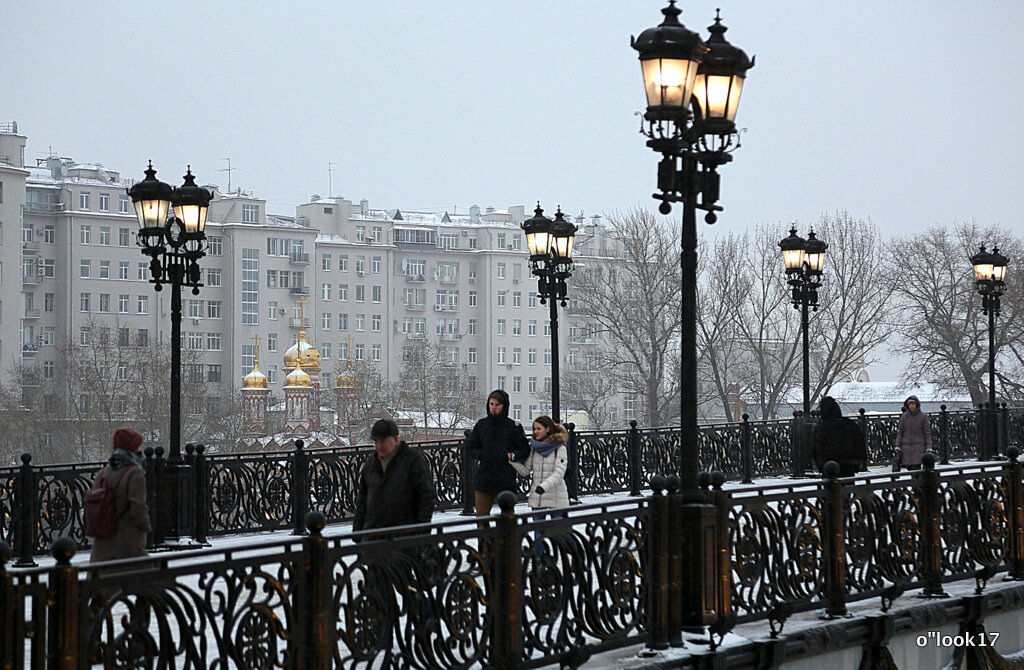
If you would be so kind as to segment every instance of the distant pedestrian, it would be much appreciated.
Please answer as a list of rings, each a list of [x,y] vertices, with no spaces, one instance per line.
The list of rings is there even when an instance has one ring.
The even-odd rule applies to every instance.
[[[916,396],[910,395],[904,403],[905,410],[899,420],[896,443],[902,465],[908,469],[920,469],[924,452],[932,450],[932,442],[929,415],[920,409],[920,402]]]
[[[423,455],[400,440],[398,426],[392,419],[380,419],[371,427],[371,435],[376,451],[367,458],[358,476],[356,506],[352,529],[356,531],[431,522],[436,500],[430,467]]]
[[[819,404],[820,420],[814,427],[813,436],[813,455],[815,464],[819,471],[823,473],[825,464],[829,461],[838,462],[841,477],[849,477],[866,469],[867,456],[864,432],[855,420],[842,416],[840,405],[830,396],[825,396]]]
[[[509,397],[505,391],[497,389],[488,396],[487,407],[487,416],[476,423],[467,441],[466,447],[470,456],[478,461],[475,483],[476,516],[489,516],[497,495],[503,491],[515,491],[517,482],[516,472],[509,461],[524,461],[530,454],[529,443],[521,426],[508,417]]]
[[[121,427],[114,432],[112,440],[113,449],[110,458],[94,479],[94,489],[102,486],[114,491],[114,517],[117,526],[113,534],[102,537],[94,537],[90,557],[90,563],[120,559],[146,556],[147,535],[151,530],[149,512],[146,501],[147,494],[146,481],[141,450],[143,436],[132,428]]]

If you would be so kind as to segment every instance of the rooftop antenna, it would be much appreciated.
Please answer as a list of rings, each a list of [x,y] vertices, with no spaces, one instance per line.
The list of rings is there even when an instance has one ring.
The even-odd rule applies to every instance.
[[[333,198],[332,181],[334,166],[339,165],[341,162],[331,162],[329,161],[327,170],[329,174],[329,181],[328,198]]]
[[[237,170],[237,168],[232,168],[230,158],[222,158],[219,160],[223,160],[227,161],[227,168],[219,169],[216,171],[227,172],[228,174],[228,184],[227,193],[231,193],[231,174],[233,170]]]

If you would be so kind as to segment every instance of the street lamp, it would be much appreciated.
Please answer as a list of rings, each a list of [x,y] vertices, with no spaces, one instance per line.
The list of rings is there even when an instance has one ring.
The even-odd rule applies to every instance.
[[[970,258],[974,270],[976,291],[982,296],[983,313],[988,316],[988,356],[989,390],[986,437],[983,441],[983,453],[979,456],[983,459],[991,458],[995,443],[995,422],[996,398],[995,383],[996,379],[995,364],[995,317],[999,315],[1000,307],[1000,298],[1005,289],[1005,277],[1008,259],[999,252],[997,247],[991,252],[987,252],[983,244],[978,253]]]
[[[571,276],[573,267],[572,252],[577,227],[565,218],[559,206],[553,220],[543,215],[543,210],[538,203],[534,216],[522,224],[530,254],[531,272],[538,277],[538,296],[542,304],[548,302],[550,313],[552,361],[552,419],[560,424],[560,405],[558,327],[556,302],[560,301],[564,308],[567,304],[567,279]]]
[[[788,236],[779,242],[788,283],[792,288],[792,305],[801,311],[802,352],[803,364],[803,427],[802,434],[803,438],[798,447],[794,439],[794,452],[792,456],[794,476],[802,476],[806,468],[806,454],[810,439],[810,415],[811,411],[809,365],[809,339],[808,334],[809,310],[818,311],[818,289],[820,285],[825,256],[828,246],[825,242],[817,238],[813,230],[809,232],[806,240],[798,236],[794,225]]]
[[[180,442],[181,330],[181,286],[191,286],[193,295],[198,295],[202,283],[198,260],[205,255],[205,225],[208,208],[212,195],[209,191],[196,185],[189,166],[181,187],[173,188],[156,178],[156,173],[150,161],[144,179],[127,190],[134,204],[139,224],[137,240],[143,254],[150,257],[150,272],[155,290],[160,291],[163,284],[171,285],[171,375],[169,453],[167,461],[169,476],[161,507],[166,510],[182,509],[177,503],[180,479],[186,467],[183,463]],[[167,537],[176,537],[183,520],[178,518],[178,523],[169,524]]]
[[[669,214],[672,202],[683,202],[681,245],[681,426],[679,471],[684,505],[682,534],[695,539],[687,553],[690,566],[713,560],[713,547],[703,540],[709,523],[714,529],[713,508],[705,503],[706,497],[698,485],[699,449],[697,434],[697,363],[696,326],[697,244],[696,209],[706,210],[705,221],[715,223],[719,190],[718,167],[730,161],[740,139],[734,122],[746,73],[755,64],[744,52],[725,41],[726,28],[717,15],[706,42],[679,22],[680,10],[669,0],[662,24],[644,31],[630,43],[639,52],[647,105],[641,127],[647,146],[662,156],[658,166],[657,191],[652,197],[661,201],[659,212]],[[695,569],[687,586],[686,618],[690,627],[702,626],[714,619],[714,605],[706,599],[706,578]]]

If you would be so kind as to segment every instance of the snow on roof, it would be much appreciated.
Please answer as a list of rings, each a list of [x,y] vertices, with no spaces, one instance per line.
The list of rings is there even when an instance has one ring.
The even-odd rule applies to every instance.
[[[452,413],[446,412],[432,412],[427,415],[427,428],[432,429],[449,429],[455,417]],[[423,413],[421,412],[402,410],[397,410],[394,414],[395,420],[401,422],[408,422],[417,427],[425,427],[420,425],[424,418]],[[463,419],[455,424],[454,428],[461,428],[465,429],[472,428],[475,423],[475,419]]]
[[[935,384],[925,382],[913,385],[909,385],[898,382],[841,382],[833,385],[828,393],[838,402],[846,404],[857,403],[891,403],[899,405],[910,395],[916,395],[922,403],[963,402],[971,403],[970,394],[959,392],[949,392],[940,390]],[[791,390],[787,395],[786,403],[802,403],[801,389],[797,388]]]
[[[327,234],[322,233],[317,236],[316,241],[317,244],[324,243],[353,244],[347,239],[341,235]]]

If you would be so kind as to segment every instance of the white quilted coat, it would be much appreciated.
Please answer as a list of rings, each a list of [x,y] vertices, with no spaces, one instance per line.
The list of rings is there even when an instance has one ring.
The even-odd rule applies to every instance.
[[[561,443],[559,447],[544,457],[532,449],[525,462],[512,462],[511,464],[522,476],[532,475],[528,498],[530,508],[569,507],[569,499],[564,477],[567,467],[568,455],[566,444],[569,435],[562,426],[556,424],[556,428],[548,438],[548,442]],[[544,490],[544,495],[536,494],[536,486],[541,486]]]

